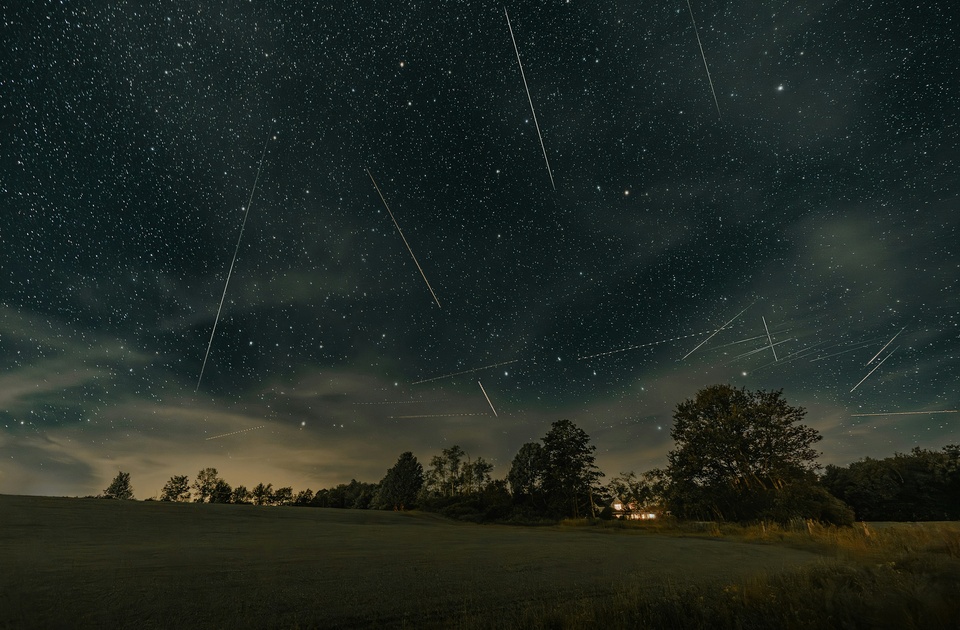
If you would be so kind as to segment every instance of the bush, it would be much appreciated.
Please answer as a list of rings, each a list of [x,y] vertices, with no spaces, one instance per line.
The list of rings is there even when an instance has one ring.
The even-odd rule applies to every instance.
[[[855,518],[853,510],[842,501],[832,495],[822,486],[814,484],[798,484],[789,484],[776,494],[772,507],[767,515],[771,519],[781,523],[786,523],[796,519],[809,519],[833,525],[848,526],[854,524]]]

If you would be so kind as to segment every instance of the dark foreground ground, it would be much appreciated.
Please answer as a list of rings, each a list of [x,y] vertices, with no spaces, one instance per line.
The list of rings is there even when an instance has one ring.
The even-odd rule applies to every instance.
[[[700,582],[725,581],[817,563],[822,558],[815,553],[773,545],[579,528],[530,528],[456,523],[428,514],[346,510],[136,502],[0,495],[0,628],[61,627],[140,628],[243,627],[471,626],[508,618],[533,605],[546,609],[572,598],[610,598],[626,583],[632,589],[677,591],[677,587]]]

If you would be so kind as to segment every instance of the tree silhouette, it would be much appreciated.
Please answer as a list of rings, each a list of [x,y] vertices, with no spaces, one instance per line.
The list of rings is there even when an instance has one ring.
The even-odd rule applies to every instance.
[[[251,492],[251,496],[255,505],[260,506],[265,505],[271,501],[273,492],[272,483],[265,485],[263,483],[259,483]]]
[[[379,485],[378,498],[378,503],[381,508],[391,508],[395,510],[404,510],[412,507],[418,493],[424,482],[423,468],[414,455],[408,451],[400,455],[396,464],[388,470],[385,476]]]
[[[164,486],[161,492],[160,500],[172,502],[184,502],[189,500],[190,496],[189,481],[188,476],[183,475],[181,476],[173,476]]]
[[[133,498],[133,493],[130,481],[130,473],[120,471],[109,486],[104,490],[103,495],[106,498],[124,500],[128,500]]]
[[[223,481],[218,477],[218,472],[216,468],[205,468],[198,472],[193,488],[196,492],[195,502],[201,503],[210,502],[211,495],[218,487],[218,482]]]
[[[541,491],[544,478],[547,474],[548,459],[541,443],[532,442],[523,444],[514,458],[507,476],[511,491],[515,499],[533,496]]]
[[[593,493],[599,479],[603,474],[595,464],[594,450],[597,448],[589,443],[589,436],[572,422],[565,419],[554,422],[542,440],[544,453],[546,458],[546,472],[542,484],[552,510],[559,514],[566,514],[577,518],[589,511],[593,514]]]
[[[672,511],[681,516],[744,520],[761,517],[771,509],[779,491],[793,483],[812,483],[819,453],[811,446],[822,438],[817,431],[800,423],[806,413],[803,408],[788,405],[782,396],[782,391],[762,391],[752,392],[727,385],[716,385],[699,390],[695,398],[676,405],[672,435],[677,447],[669,452],[666,472],[670,482],[668,502]]]

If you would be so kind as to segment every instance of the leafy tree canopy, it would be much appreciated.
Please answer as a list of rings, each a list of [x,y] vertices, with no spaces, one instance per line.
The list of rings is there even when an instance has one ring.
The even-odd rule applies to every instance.
[[[161,492],[160,500],[171,502],[184,502],[189,500],[190,496],[190,486],[188,476],[183,475],[181,476],[173,476],[164,486]]]
[[[780,391],[749,391],[726,385],[715,385],[699,391],[695,397],[677,405],[671,435],[675,441],[675,449],[669,452],[667,472],[670,483],[669,504],[674,513],[683,516],[706,516],[742,520],[761,517],[771,506],[776,491],[791,483],[812,483],[818,452],[811,446],[822,438],[817,431],[800,423],[806,413],[804,409],[787,404]]]
[[[120,471],[106,490],[105,488],[103,495],[106,498],[125,500],[133,499],[133,493],[130,481],[130,473]]]
[[[377,502],[379,507],[397,510],[403,510],[411,508],[416,500],[417,494],[423,485],[424,481],[423,467],[412,453],[408,451],[401,454],[396,464],[388,470],[385,476],[379,485]]]

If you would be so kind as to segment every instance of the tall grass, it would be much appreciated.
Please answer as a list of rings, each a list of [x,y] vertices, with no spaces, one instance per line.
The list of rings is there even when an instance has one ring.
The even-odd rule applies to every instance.
[[[474,620],[464,628],[516,627],[542,629],[613,627],[699,629],[838,628],[890,628],[905,629],[960,628],[960,523],[929,523],[880,527],[862,523],[844,529],[803,520],[786,526],[766,522],[748,526],[712,523],[563,522],[564,527],[596,526],[598,530],[697,536],[816,549],[832,559],[818,565],[726,583],[690,584],[665,583],[658,589],[642,588],[637,584],[623,583],[612,597],[582,597],[558,605],[554,602],[532,602],[493,624]]]

